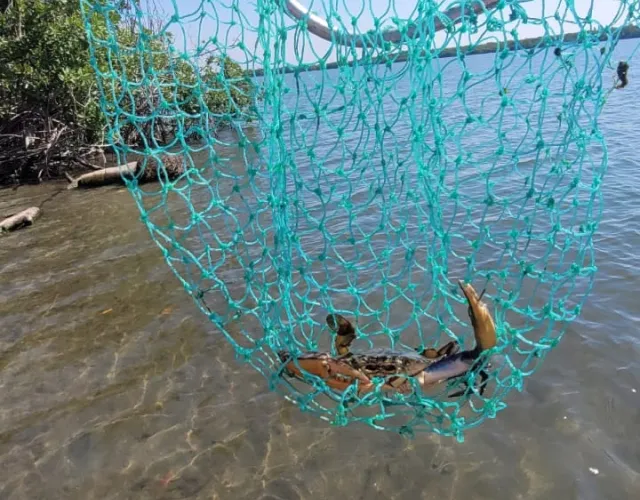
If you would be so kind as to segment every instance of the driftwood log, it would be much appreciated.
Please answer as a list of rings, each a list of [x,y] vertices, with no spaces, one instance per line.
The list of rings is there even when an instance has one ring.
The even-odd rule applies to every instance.
[[[144,183],[162,180],[172,180],[180,176],[185,170],[185,159],[181,156],[165,156],[161,158],[161,166],[156,159],[151,157],[124,165],[100,169],[84,174],[72,181],[70,188],[91,188],[103,186],[111,184],[124,184],[123,174],[130,178],[137,177],[139,183]]]
[[[31,207],[29,208],[2,220],[0,223],[0,232],[4,232],[13,231],[28,226],[32,225],[35,220],[40,214],[41,210],[37,207]]]
[[[103,186],[113,184],[123,184],[124,182],[122,176],[123,173],[129,176],[134,177],[138,167],[136,161],[122,166],[117,166],[105,168],[84,174],[77,178],[72,184],[80,188],[89,188]]]

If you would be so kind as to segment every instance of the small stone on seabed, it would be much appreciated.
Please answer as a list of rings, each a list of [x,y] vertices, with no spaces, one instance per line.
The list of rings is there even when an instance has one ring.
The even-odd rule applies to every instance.
[[[592,474],[597,475],[599,474],[599,470],[596,468],[594,468],[590,467],[589,470]]]
[[[638,391],[634,388],[633,388],[630,390],[634,393],[635,393]]]

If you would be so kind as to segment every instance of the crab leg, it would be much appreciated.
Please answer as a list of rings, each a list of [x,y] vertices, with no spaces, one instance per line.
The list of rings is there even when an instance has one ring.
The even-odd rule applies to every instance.
[[[427,359],[436,359],[451,355],[458,351],[459,345],[454,341],[450,341],[439,349],[431,348],[424,349],[418,352]]]

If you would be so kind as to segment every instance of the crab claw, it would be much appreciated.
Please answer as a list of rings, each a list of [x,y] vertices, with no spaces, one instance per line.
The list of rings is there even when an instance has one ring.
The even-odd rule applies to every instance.
[[[326,318],[326,323],[336,334],[335,344],[338,354],[342,356],[348,354],[350,345],[356,337],[355,328],[351,322],[339,314],[329,314]]]
[[[474,334],[477,348],[481,351],[493,348],[497,343],[496,330],[493,318],[486,304],[481,301],[481,296],[479,296],[471,284],[465,284],[461,281],[458,282],[468,302],[468,310],[471,322],[474,329]]]

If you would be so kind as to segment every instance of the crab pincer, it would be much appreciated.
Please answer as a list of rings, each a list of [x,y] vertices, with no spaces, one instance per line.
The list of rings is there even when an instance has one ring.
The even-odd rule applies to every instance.
[[[482,365],[481,354],[497,345],[496,327],[493,318],[486,304],[481,300],[484,293],[478,295],[472,285],[458,282],[468,302],[468,312],[474,332],[476,346],[472,349],[445,357],[430,365],[418,376],[418,382],[425,387],[442,382],[459,378],[470,372],[477,372],[480,377],[479,395],[484,393],[488,379],[488,375],[485,370],[479,369]],[[469,392],[468,386],[466,389],[453,393],[448,397],[459,397]]]

